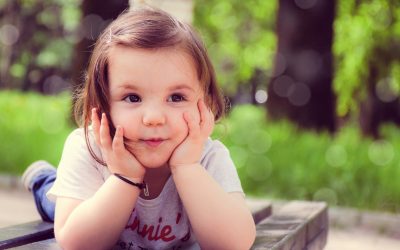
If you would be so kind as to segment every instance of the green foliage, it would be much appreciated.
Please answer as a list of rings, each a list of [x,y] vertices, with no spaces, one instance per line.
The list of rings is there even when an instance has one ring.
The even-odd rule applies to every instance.
[[[60,68],[67,69],[70,65],[70,58],[72,54],[73,46],[67,42],[63,39],[55,39],[48,42],[43,49],[36,58],[36,62],[38,66],[42,67],[46,67],[52,66]]]
[[[399,167],[400,157],[396,152],[400,152],[400,136],[397,128],[388,126],[383,128],[382,132],[389,141],[374,141],[364,138],[360,135],[356,126],[349,126],[344,128],[333,137],[326,133],[316,134],[312,132],[300,131],[288,122],[271,122],[266,119],[266,115],[263,109],[252,106],[239,106],[234,108],[228,118],[224,122],[217,126],[213,138],[219,138],[230,149],[231,155],[237,167],[244,188],[247,194],[265,197],[284,199],[324,200],[333,205],[346,206],[400,212],[400,171]]]
[[[2,73],[2,81],[0,81],[0,88],[6,88],[17,89],[24,85],[24,89],[40,89],[39,85],[52,75],[58,75],[63,76],[68,75],[71,69],[71,63],[73,52],[74,42],[78,40],[78,35],[77,28],[79,24],[81,12],[79,5],[81,0],[69,0],[65,1],[57,0],[43,0],[39,1],[27,0],[16,0],[14,1],[0,2],[0,10],[3,14],[3,18],[0,21],[0,26],[7,25],[16,31],[17,35],[13,42],[6,44],[5,54],[0,57],[0,65],[3,65]],[[32,72],[38,76],[33,79],[30,74]]]
[[[215,66],[219,81],[227,93],[234,93],[237,88],[237,84],[248,82],[254,73],[255,69],[259,69],[266,71],[271,69],[276,45],[276,37],[274,31],[275,16],[277,5],[277,1],[269,1],[259,0],[245,1],[237,0],[229,1],[209,0],[206,4],[202,1],[195,1],[194,18],[194,24],[199,30],[205,42]]]
[[[359,102],[366,98],[367,85],[370,75],[371,65],[378,68],[379,80],[390,77],[396,82],[400,81],[399,75],[394,74],[388,71],[394,65],[399,65],[400,61],[400,56],[398,44],[400,43],[400,2],[389,0],[371,0],[367,1],[347,0],[337,1],[337,15],[334,25],[335,32],[334,41],[334,52],[336,60],[336,72],[334,82],[334,88],[338,98],[337,111],[340,117],[352,113],[357,114]]]
[[[64,142],[72,127],[68,122],[70,102],[70,96],[66,94],[55,96],[42,96],[34,93],[22,94],[17,92],[3,91],[0,94],[0,136],[1,140],[0,147],[0,173],[21,174],[26,167],[34,161],[44,159],[56,165],[60,158]]]

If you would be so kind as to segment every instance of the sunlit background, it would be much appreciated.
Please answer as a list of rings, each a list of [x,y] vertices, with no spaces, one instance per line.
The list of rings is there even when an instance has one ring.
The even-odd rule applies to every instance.
[[[1,0],[0,5],[0,173],[7,175],[20,175],[28,164],[39,159],[46,159],[57,166],[65,138],[76,126],[71,118],[72,92],[82,84],[85,68],[93,44],[100,32],[125,9],[147,3],[169,11],[184,21],[192,23],[203,37],[217,72],[219,83],[232,104],[227,117],[217,125],[213,137],[221,140],[228,146],[247,194],[276,199],[324,200],[333,206],[343,206],[391,212],[400,212],[400,137],[399,133],[400,115],[399,95],[400,87],[400,2],[388,0],[359,1],[355,0],[254,0],[250,1],[232,0],[173,0],[133,1],[121,0],[105,1],[85,0]]]

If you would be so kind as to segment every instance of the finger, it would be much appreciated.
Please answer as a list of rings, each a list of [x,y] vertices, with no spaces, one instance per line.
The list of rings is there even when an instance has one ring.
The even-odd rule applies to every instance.
[[[207,114],[209,112],[207,112],[208,110],[205,104],[203,99],[200,99],[198,103],[198,108],[200,115],[200,127],[203,127],[205,122],[206,122],[207,118]]]
[[[215,120],[214,115],[210,109],[209,116],[209,118],[207,123],[206,123],[202,129],[203,133],[207,135],[208,136],[210,136],[213,131],[215,124]]]
[[[91,115],[92,127],[94,132],[95,140],[97,145],[101,145],[100,142],[100,134],[99,136],[100,122],[97,113],[97,109],[93,107]]]
[[[213,126],[214,124],[214,115],[210,108],[207,107],[203,99],[199,105],[200,114],[201,118],[200,125],[201,130],[209,131]]]
[[[123,132],[123,128],[121,126],[117,126],[115,135],[112,143],[112,147],[115,153],[120,153],[124,152],[125,146],[124,148]]]
[[[198,137],[200,133],[200,128],[199,124],[196,123],[194,117],[190,113],[186,112],[183,115],[185,121],[186,121],[188,128],[188,136],[194,138]]]
[[[106,115],[103,113],[102,115],[100,127],[100,144],[107,150],[111,149],[111,139],[109,131],[109,127]]]

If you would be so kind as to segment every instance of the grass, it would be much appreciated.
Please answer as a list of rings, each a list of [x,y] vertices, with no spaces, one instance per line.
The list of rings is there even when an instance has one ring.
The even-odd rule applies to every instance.
[[[400,212],[400,163],[399,159],[400,139],[398,128],[391,126],[384,127],[382,132],[386,140],[375,141],[361,136],[356,126],[348,126],[343,128],[334,136],[324,133],[317,133],[300,130],[287,122],[271,122],[267,120],[264,110],[253,106],[241,106],[234,109],[227,120],[216,128],[215,137],[220,138],[230,150],[233,159],[236,164],[244,188],[248,194],[259,196],[268,196],[272,198],[318,200],[327,201],[330,205],[349,206],[366,209],[381,210]]]
[[[0,173],[6,173],[16,175],[21,174],[28,165],[34,161],[41,159],[45,159],[53,164],[57,165],[61,155],[64,142],[67,136],[74,127],[68,122],[70,102],[68,94],[57,96],[42,96],[32,93],[21,94],[17,92],[7,91],[1,91],[0,94],[0,159]]]
[[[282,199],[325,200],[331,205],[348,206],[368,209],[400,212],[400,161],[398,153],[400,149],[400,134],[398,128],[386,125],[382,130],[385,140],[377,141],[361,137],[356,126],[348,126],[343,128],[334,136],[324,133],[316,133],[299,130],[288,122],[269,122],[262,108],[251,106],[238,106],[233,109],[228,118],[216,126],[213,137],[221,140],[230,150],[246,193],[251,195]],[[31,93],[23,94],[9,91],[0,93],[0,173],[19,175],[33,160],[44,159],[56,165],[60,159],[64,142],[68,134],[75,128],[69,120],[70,98],[68,94],[57,96],[42,96]]]

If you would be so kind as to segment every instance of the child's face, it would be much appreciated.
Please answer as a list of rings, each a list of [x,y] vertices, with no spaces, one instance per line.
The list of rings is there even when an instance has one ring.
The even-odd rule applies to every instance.
[[[199,123],[200,118],[197,103],[199,99],[203,97],[203,92],[193,63],[190,57],[181,51],[174,49],[160,49],[156,50],[134,49],[121,46],[111,49],[109,61],[110,115],[115,126],[119,125],[123,127],[128,148],[135,156],[140,163],[149,168],[154,168],[165,166],[174,150],[187,136],[188,128],[183,116],[184,111],[192,113]]]

